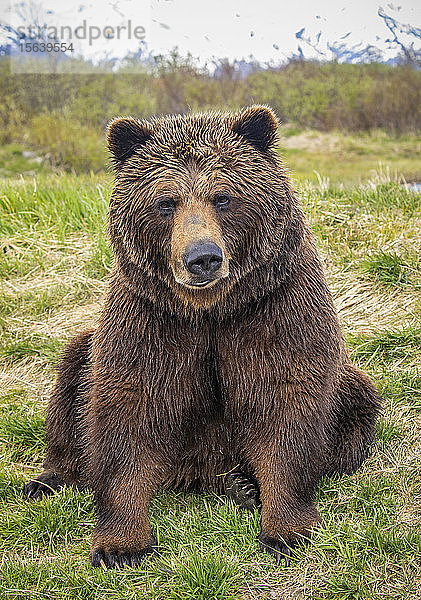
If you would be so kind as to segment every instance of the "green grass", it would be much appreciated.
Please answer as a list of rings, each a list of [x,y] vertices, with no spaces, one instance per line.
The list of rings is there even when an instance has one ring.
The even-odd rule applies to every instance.
[[[45,420],[44,415],[36,414],[23,414],[18,412],[3,417],[0,424],[0,434],[3,440],[8,446],[8,455],[10,459],[15,462],[20,462],[33,461],[35,457],[41,458],[45,450]]]
[[[401,373],[385,373],[378,383],[381,392],[389,397],[394,403],[404,405],[421,412],[421,372],[414,370]]]
[[[32,176],[52,170],[45,163],[42,157],[20,145],[16,144],[5,144],[0,147],[0,177],[9,177],[20,174],[27,176]]]
[[[380,251],[368,256],[364,258],[361,264],[361,269],[363,273],[367,273],[371,278],[383,285],[390,286],[402,286],[413,281],[415,286],[419,287],[420,263],[420,258],[418,255],[406,256],[402,256],[395,252]]]
[[[6,338],[0,350],[0,356],[7,362],[11,364],[20,362],[26,358],[37,357],[44,359],[46,361],[54,361],[57,356],[59,351],[63,345],[63,341],[34,335],[30,337],[24,337],[12,340]]]
[[[90,297],[90,283],[88,282],[79,283],[76,287],[63,285],[54,286],[48,289],[43,289],[35,291],[28,291],[23,293],[18,296],[5,293],[0,295],[0,316],[6,316],[10,314],[35,315],[40,315],[50,312],[57,307],[58,303],[62,306],[70,305]],[[95,274],[100,277],[99,267],[97,267]]]
[[[93,247],[90,255],[84,263],[84,274],[88,277],[96,279],[102,279],[111,271],[113,260],[112,250],[106,240],[100,235],[99,235],[94,246]]]
[[[366,365],[370,363],[387,364],[397,360],[401,362],[413,355],[421,356],[421,328],[406,327],[399,330],[397,329],[375,332],[369,335],[359,335],[349,336],[348,341],[353,347],[351,354],[354,360],[360,360]]]
[[[407,274],[405,270],[405,265],[400,257],[396,253],[378,252],[371,256],[366,257],[362,264],[362,270],[377,279],[381,283],[392,286],[406,283],[407,279]]]
[[[45,445],[45,419],[41,416],[37,416],[25,414],[11,414],[7,419],[2,420],[1,429],[2,435],[11,443],[21,444],[25,446],[29,446],[31,450],[37,449],[42,450]]]
[[[307,180],[317,183],[320,177],[329,179],[333,185],[345,185],[365,183],[369,180],[381,178],[411,181],[421,181],[421,170],[418,157],[421,150],[421,137],[417,135],[408,135],[397,137],[389,137],[382,131],[372,131],[368,133],[345,134],[340,132],[323,133],[311,130],[300,131],[292,125],[288,125],[280,128],[280,152],[294,177],[301,182]]]
[[[78,231],[98,232],[103,230],[106,213],[108,196],[110,192],[110,178],[91,176],[64,175],[58,176],[49,175],[39,179],[7,180],[2,182],[0,194],[0,211],[2,215],[0,226],[0,235],[6,235],[19,232],[19,228],[33,231],[48,229],[64,239],[67,233]]]
[[[91,569],[88,561],[90,538],[95,518],[92,495],[67,489],[39,502],[28,502],[22,495],[23,484],[40,471],[45,447],[44,419],[48,395],[54,380],[54,367],[64,343],[72,334],[95,322],[112,258],[105,231],[109,176],[41,175],[36,179],[3,181],[0,191],[0,277],[0,355],[2,386],[0,402],[0,508],[2,515],[0,522],[0,599],[133,599],[216,600],[223,599],[416,600],[421,584],[421,476],[419,466],[421,419],[421,341],[419,257],[420,197],[393,180],[348,187],[322,180],[303,183],[299,189],[306,212],[326,262],[329,281],[338,306],[353,360],[373,376],[385,400],[372,455],[356,474],[322,480],[316,499],[323,523],[310,545],[297,553],[289,568],[277,568],[271,558],[259,553],[255,540],[259,527],[259,514],[240,511],[231,501],[213,495],[159,494],[151,505],[150,517],[162,554],[144,562],[139,570],[107,571]],[[351,151],[364,160],[364,148]]]

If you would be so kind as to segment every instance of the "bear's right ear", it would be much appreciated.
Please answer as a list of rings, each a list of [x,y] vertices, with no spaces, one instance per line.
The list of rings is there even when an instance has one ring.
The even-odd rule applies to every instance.
[[[129,117],[115,119],[109,123],[107,130],[107,144],[110,151],[117,166],[120,166],[126,160],[132,156],[136,149],[142,146],[152,135],[152,129],[149,123]]]

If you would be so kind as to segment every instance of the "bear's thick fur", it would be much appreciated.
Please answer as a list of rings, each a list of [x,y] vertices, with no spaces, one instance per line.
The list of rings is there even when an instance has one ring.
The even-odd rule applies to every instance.
[[[321,521],[313,499],[316,485],[324,475],[353,472],[364,459],[372,439],[379,398],[370,379],[349,362],[335,311],[312,236],[285,171],[274,150],[278,123],[270,108],[255,105],[235,114],[212,113],[163,117],[149,122],[119,117],[109,125],[108,143],[117,172],[110,207],[109,230],[115,254],[115,263],[98,327],[71,340],[62,358],[47,417],[48,446],[44,473],[25,487],[28,495],[36,498],[63,485],[88,486],[94,490],[98,515],[92,542],[92,564],[110,566],[136,565],[156,544],[147,517],[149,503],[159,488],[224,491],[235,488],[235,481],[254,482],[261,504],[260,546],[278,557],[303,538]]]

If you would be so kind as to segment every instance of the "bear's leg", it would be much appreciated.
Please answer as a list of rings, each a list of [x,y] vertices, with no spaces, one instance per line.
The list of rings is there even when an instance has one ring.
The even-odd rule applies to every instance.
[[[135,567],[139,565],[144,557],[156,551],[156,543],[147,517],[150,503],[168,472],[162,457],[150,450],[137,448],[135,453],[128,458],[126,465],[120,464],[117,470],[112,469],[106,478],[103,470],[94,484],[98,520],[94,530],[91,549],[91,562],[94,567],[115,568],[121,568],[126,566]]]
[[[38,499],[44,495],[52,494],[66,484],[72,485],[83,488],[84,465],[81,441],[82,420],[81,412],[85,401],[82,389],[84,385],[83,377],[88,366],[92,335],[93,331],[86,331],[72,339],[66,348],[59,364],[57,379],[48,407],[46,424],[47,428],[47,454],[43,465],[45,470],[36,478],[25,485],[24,492],[32,499]]]
[[[261,510],[261,532],[258,538],[261,549],[276,557],[278,565],[283,559],[288,566],[292,550],[295,546],[308,540],[313,529],[319,525],[321,519],[314,502],[314,490],[320,475],[320,470],[323,466],[321,444],[317,437],[318,428],[308,429],[300,428],[289,423],[288,428],[281,434],[273,432],[272,440],[256,440],[252,447],[252,451],[248,450],[248,459],[254,470],[260,490]],[[270,432],[270,424],[266,429]]]
[[[334,405],[333,423],[331,435],[330,452],[330,460],[327,474],[340,473],[350,474],[358,468],[368,455],[370,444],[374,441],[375,433],[375,422],[380,409],[380,399],[378,393],[369,377],[352,364],[344,364],[344,369],[339,383]]]
[[[89,478],[94,494],[98,519],[94,529],[91,550],[91,562],[94,567],[117,568],[126,566],[137,567],[144,556],[154,552],[156,544],[148,518],[149,504],[166,480],[171,479],[174,458],[170,458],[172,448],[178,443],[171,439],[171,433],[166,436],[162,433],[165,426],[164,420],[160,432],[155,432],[152,437],[145,416],[145,398],[139,395],[139,386],[119,381],[118,376],[113,380],[110,375],[107,384],[97,384],[92,390],[87,417],[88,429]]]

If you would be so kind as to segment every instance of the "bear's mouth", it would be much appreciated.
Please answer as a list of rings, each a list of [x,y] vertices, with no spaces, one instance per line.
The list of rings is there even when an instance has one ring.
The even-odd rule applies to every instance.
[[[193,289],[202,289],[208,287],[209,287],[218,280],[218,278],[216,279],[209,279],[201,281],[191,282],[183,282],[182,285],[188,288]]]
[[[194,281],[185,281],[175,280],[184,287],[193,290],[205,289],[213,287],[216,284],[223,278],[217,276],[216,278],[212,278],[204,280]]]
[[[186,288],[199,293],[199,290],[207,290],[214,287],[221,281],[229,277],[229,271],[226,267],[222,272],[218,271],[214,276],[210,276],[207,274],[206,278],[198,276],[194,277],[188,276],[184,269],[183,270],[179,269],[177,270],[171,265],[175,282],[184,288]]]

